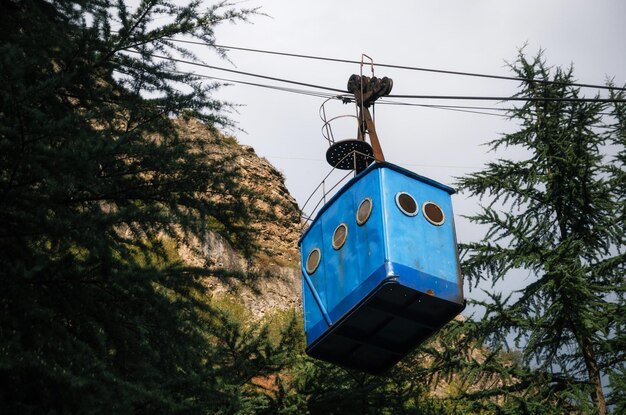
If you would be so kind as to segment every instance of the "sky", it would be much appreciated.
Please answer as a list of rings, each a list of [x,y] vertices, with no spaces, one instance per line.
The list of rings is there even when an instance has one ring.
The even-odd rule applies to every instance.
[[[532,0],[518,1],[484,0],[393,1],[349,0],[251,0],[235,3],[246,8],[259,7],[263,15],[252,17],[251,23],[223,24],[216,29],[217,44],[360,61],[363,52],[379,63],[511,76],[506,63],[514,61],[520,48],[533,55],[543,48],[548,64],[558,66],[574,65],[574,75],[580,83],[603,84],[610,76],[620,85],[626,84],[626,2],[619,0]],[[232,131],[240,143],[252,146],[259,155],[265,157],[285,175],[288,189],[301,206],[331,169],[324,159],[328,144],[321,135],[322,122],[318,114],[324,99],[236,84],[220,90],[218,97],[240,105],[232,116],[242,131]],[[448,185],[454,185],[454,178],[480,169],[484,163],[504,154],[489,153],[482,144],[516,128],[515,123],[499,117],[428,108],[376,105],[376,127],[387,160]],[[302,59],[232,50],[227,54],[231,62],[220,60],[215,54],[200,47],[195,50],[206,63],[264,75],[335,88],[344,89],[349,76],[360,71],[359,65]],[[389,76],[394,82],[393,94],[508,96],[514,93],[518,84],[512,81],[492,80],[376,67],[375,76]],[[461,217],[476,211],[478,201],[457,193],[453,200],[459,241],[479,239],[481,232]],[[281,86],[289,85],[211,70],[188,67],[180,67],[208,75]],[[336,126],[335,135],[340,138],[355,138],[356,124],[345,122]],[[332,116],[354,113],[354,106],[337,103],[325,108]],[[447,104],[494,106],[491,102],[455,101]],[[414,101],[426,104],[443,104],[435,101]],[[369,74],[370,68],[365,66],[363,74]],[[591,97],[597,91],[585,90]]]
[[[260,7],[268,16],[254,16],[249,24],[221,25],[216,32],[217,43],[225,45],[360,61],[362,52],[381,63],[512,76],[505,63],[515,60],[519,48],[524,47],[529,56],[544,48],[548,64],[560,66],[574,65],[575,75],[580,82],[603,84],[608,77],[614,77],[617,83],[626,83],[626,2],[620,1],[395,1],[391,2],[336,0],[297,1],[278,0],[238,2],[243,7]],[[241,143],[253,146],[258,154],[269,159],[287,177],[287,187],[301,205],[331,168],[324,160],[327,143],[322,136],[319,112],[323,99],[237,84],[219,91],[219,97],[241,105],[232,116],[244,132],[232,131]],[[427,108],[377,105],[376,126],[387,160],[448,184],[454,184],[454,177],[477,169],[493,156],[481,144],[515,128],[514,123],[498,117]],[[359,65],[310,60],[231,50],[228,55],[233,64],[217,60],[214,54],[197,49],[208,63],[254,73],[336,88],[344,89],[349,76],[360,71]],[[473,78],[376,67],[375,76],[388,76],[394,80],[394,94],[507,96],[515,92],[516,82]],[[197,73],[282,86],[289,85],[216,71],[193,68]],[[337,137],[354,138],[356,126],[346,121],[335,126]],[[330,115],[354,114],[354,106],[337,104],[325,107]],[[455,101],[459,105],[494,105],[490,102]],[[439,104],[443,102],[420,100],[420,104]],[[364,73],[369,74],[370,68],[365,66]]]

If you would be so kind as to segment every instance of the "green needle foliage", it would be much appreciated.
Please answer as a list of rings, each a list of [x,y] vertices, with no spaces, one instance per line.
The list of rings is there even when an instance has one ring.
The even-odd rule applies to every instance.
[[[613,194],[618,203],[616,215],[616,221],[624,226],[626,222],[626,103],[614,103],[610,109],[611,119],[608,124],[607,135],[611,136],[617,145],[617,154],[615,158],[615,163],[609,166]],[[607,349],[614,355],[610,362],[614,368],[609,373],[612,394],[609,401],[614,407],[614,413],[626,413],[626,319],[617,317],[613,331],[607,345]],[[615,311],[616,315],[624,316],[626,312],[625,289],[622,285],[622,289],[615,295],[620,299]],[[613,90],[610,97],[622,99],[626,98],[626,92]]]
[[[430,394],[426,368],[422,356],[409,357],[383,376],[373,376],[348,370],[320,361],[312,359],[301,353],[296,356],[294,362],[277,378],[268,410],[260,413],[275,414],[315,414],[324,415],[353,413],[364,414],[404,414],[419,415],[450,414],[455,413],[445,406]]]
[[[480,322],[466,322],[462,347],[489,345],[490,355],[479,358],[458,359],[454,366],[475,380],[479,386],[466,392],[466,397],[480,403],[489,412],[516,413],[581,413],[604,414],[612,408],[623,408],[624,363],[625,285],[624,172],[625,151],[623,106],[589,102],[526,101],[510,112],[510,118],[520,126],[517,132],[506,134],[488,144],[493,151],[515,151],[514,156],[489,163],[484,170],[460,179],[459,184],[465,194],[478,197],[485,202],[470,220],[487,230],[482,240],[463,245],[463,273],[473,287],[485,281],[498,288],[521,278],[529,283],[523,288],[506,295],[491,291],[487,300],[477,303],[485,313]],[[517,96],[528,98],[580,98],[582,92],[566,83],[574,82],[572,69],[548,68],[541,53],[530,60],[521,52],[511,67],[515,75],[528,80],[521,83]],[[501,357],[511,346],[520,350],[521,361],[507,361]],[[499,381],[489,381],[489,374],[500,376]]]
[[[208,301],[200,270],[183,266],[163,241],[183,241],[188,237],[202,238],[208,229],[218,231],[248,257],[256,251],[247,221],[254,213],[244,201],[251,194],[237,182],[238,174],[227,161],[214,155],[208,139],[180,136],[173,119],[177,117],[195,117],[211,127],[229,125],[226,104],[210,98],[217,85],[201,83],[192,76],[177,73],[172,63],[151,56],[181,54],[190,60],[196,57],[165,39],[182,34],[212,44],[215,25],[246,20],[255,10],[235,10],[225,2],[207,8],[198,1],[145,0],[131,8],[123,1],[0,1],[0,383],[0,413],[250,413],[260,392],[245,389],[251,378],[281,369],[281,359],[294,336],[286,332],[279,346],[271,343],[267,325],[247,325]]]

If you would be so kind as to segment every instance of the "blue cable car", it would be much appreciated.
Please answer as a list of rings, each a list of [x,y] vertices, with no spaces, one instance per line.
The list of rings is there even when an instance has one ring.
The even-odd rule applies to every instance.
[[[389,78],[366,77],[362,75],[351,75],[347,89],[354,97],[342,97],[343,102],[355,101],[357,112],[358,138],[335,142],[329,122],[343,117],[327,120],[322,106],[323,134],[330,144],[325,158],[334,169],[355,170],[355,176],[324,205],[300,238],[306,353],[312,357],[373,374],[382,374],[465,309],[451,200],[454,189],[385,161],[372,118],[368,109],[378,98],[390,94],[393,83]],[[370,139],[371,145],[365,141],[366,134]]]
[[[299,240],[303,281],[303,297],[307,355],[312,357],[373,374],[382,374],[462,311],[465,307],[457,249],[451,201],[452,188],[387,162],[376,162],[352,179],[325,204]]]

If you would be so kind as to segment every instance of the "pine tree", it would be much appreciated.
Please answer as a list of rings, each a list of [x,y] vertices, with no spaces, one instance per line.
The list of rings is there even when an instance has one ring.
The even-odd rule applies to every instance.
[[[253,213],[246,201],[247,190],[237,181],[238,173],[225,159],[215,156],[208,139],[180,136],[173,118],[194,117],[215,128],[229,124],[225,104],[210,97],[217,85],[202,83],[192,75],[177,72],[174,64],[153,55],[197,57],[168,40],[180,34],[214,45],[213,29],[217,24],[246,20],[256,10],[238,10],[225,3],[204,8],[199,1],[179,2],[144,0],[133,9],[121,1],[4,1],[0,2],[0,338],[0,413],[222,413],[251,412],[249,402],[263,398],[257,393],[248,393],[249,378],[279,369],[290,340],[273,347],[264,325],[248,327],[208,301],[201,270],[182,265],[169,243],[193,237],[202,238],[207,230],[217,231],[248,257],[256,251],[247,221]]]
[[[454,412],[432,394],[429,388],[427,365],[423,354],[415,353],[405,359],[384,375],[374,376],[346,369],[311,358],[303,354],[304,344],[304,337],[296,352],[293,363],[289,364],[276,380],[276,392],[272,397],[267,413],[294,414],[342,414],[347,413],[370,414],[408,414],[419,415],[442,414],[455,414],[461,412]]]
[[[469,220],[488,229],[482,241],[463,244],[463,274],[474,287],[484,281],[503,284],[521,274],[529,282],[524,288],[507,295],[490,291],[490,300],[478,303],[485,308],[482,320],[467,322],[464,344],[487,345],[492,352],[488,357],[471,361],[465,368],[475,375],[480,372],[500,376],[500,381],[484,382],[480,390],[472,394],[474,398],[482,397],[493,407],[529,413],[607,413],[607,395],[619,396],[618,369],[624,367],[623,339],[625,316],[624,192],[616,187],[623,174],[624,141],[619,128],[605,129],[607,105],[598,102],[558,101],[582,97],[580,90],[570,85],[574,81],[572,69],[548,68],[541,52],[532,60],[521,52],[511,68],[523,80],[518,95],[529,100],[510,111],[510,119],[520,125],[517,132],[506,134],[488,144],[492,150],[517,150],[517,158],[502,158],[488,164],[484,170],[460,179],[460,186],[465,195],[476,196],[487,202]],[[518,347],[522,358],[520,363],[502,363],[502,350]],[[619,148],[619,158],[610,155],[613,148]],[[606,375],[613,375],[612,384],[606,384]]]
[[[614,195],[618,203],[616,215],[616,221],[623,226],[626,222],[626,105],[622,102],[614,102],[610,109],[611,118],[607,126],[607,134],[617,145],[617,152],[613,164],[609,166]],[[609,401],[615,408],[615,413],[621,413],[626,412],[626,320],[618,319],[615,323],[607,348],[613,355],[610,365],[609,373],[610,385],[612,391]],[[626,312],[626,293],[624,289],[615,294],[618,299],[615,313],[623,316]],[[625,100],[626,94],[623,90],[611,90],[611,98]],[[622,246],[626,246],[626,241],[622,234]],[[622,259],[625,254],[622,249]]]

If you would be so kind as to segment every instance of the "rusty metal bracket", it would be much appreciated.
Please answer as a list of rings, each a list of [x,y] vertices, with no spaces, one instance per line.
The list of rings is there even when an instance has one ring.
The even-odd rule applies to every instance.
[[[375,160],[380,162],[385,161],[382,149],[369,108],[379,98],[387,95],[391,92],[393,85],[393,80],[387,77],[379,78],[353,74],[348,81],[347,90],[354,95],[359,111],[359,123],[358,140],[365,141],[365,133],[369,134]]]
[[[361,58],[360,75],[352,74],[349,79],[347,86],[348,92],[354,95],[356,104],[358,109],[358,119],[359,119],[357,140],[365,141],[365,133],[369,135],[374,157],[376,161],[380,162],[385,161],[384,156],[376,130],[374,121],[368,108],[373,105],[378,98],[389,95],[393,87],[393,80],[387,77],[380,78],[374,77],[374,63],[372,58],[366,54],[362,54]],[[363,76],[364,61],[366,57],[369,61],[371,73],[371,77]]]
[[[387,95],[391,92],[393,85],[393,80],[387,77],[380,78],[374,77],[370,77],[354,74],[349,77],[347,86],[348,92],[354,94],[357,104],[369,107],[379,98]]]
[[[393,82],[389,77],[377,78],[374,74],[374,61],[368,56],[363,54],[361,60],[360,75],[355,74],[350,76],[347,85],[347,89],[350,95],[342,95],[330,98],[321,105],[320,116],[324,122],[322,129],[322,134],[330,144],[326,154],[327,161],[334,168],[346,170],[354,170],[357,175],[368,167],[372,161],[384,162],[385,160],[381,145],[375,127],[375,122],[370,109],[378,98],[389,95],[393,86]],[[344,117],[354,117],[357,121],[357,137],[351,139],[336,141],[330,125],[331,122]],[[355,102],[356,115],[327,118],[324,104],[332,99],[339,99],[344,103]],[[366,65],[370,67],[371,76],[363,76],[363,70]],[[369,136],[369,144],[366,139],[366,135]],[[363,61],[369,59],[369,64]]]

